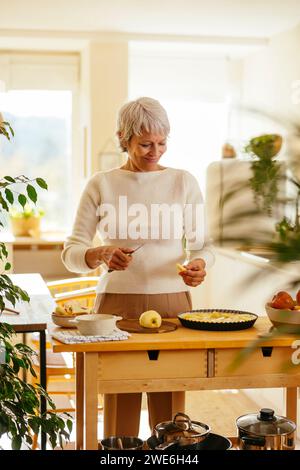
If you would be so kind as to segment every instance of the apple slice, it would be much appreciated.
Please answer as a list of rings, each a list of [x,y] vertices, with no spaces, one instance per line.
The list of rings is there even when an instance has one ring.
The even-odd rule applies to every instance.
[[[68,314],[64,308],[62,306],[58,305],[57,305],[55,309],[55,314],[62,316],[67,316]]]
[[[187,268],[179,263],[177,263],[176,266],[178,274],[187,270]]]

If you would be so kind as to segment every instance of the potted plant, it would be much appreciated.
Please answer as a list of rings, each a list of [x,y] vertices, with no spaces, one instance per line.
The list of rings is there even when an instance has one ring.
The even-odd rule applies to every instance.
[[[293,142],[297,141],[299,145],[288,146],[287,165],[286,171],[282,174],[279,163],[275,158],[280,150],[282,142],[282,137],[275,134],[262,135],[251,139],[245,147],[245,152],[253,158],[251,165],[252,176],[246,185],[252,189],[254,199],[256,203],[256,210],[249,211],[244,207],[240,212],[232,214],[224,223],[228,226],[233,223],[237,223],[246,219],[251,229],[245,237],[230,237],[230,243],[233,240],[242,245],[244,249],[259,246],[272,256],[272,263],[282,264],[300,260],[300,180],[299,176],[300,162],[300,128],[295,125],[293,134],[289,139]],[[259,224],[251,224],[251,217],[259,215],[264,217],[282,213],[282,206],[289,208],[290,218],[285,215],[278,219],[271,230],[260,229]],[[234,188],[226,194],[221,204],[226,204],[228,200],[239,195],[239,193],[244,187]],[[289,197],[279,195],[278,185],[281,181],[284,187],[289,187]],[[300,283],[300,277],[295,283]],[[227,240],[222,240],[226,244]]]
[[[45,215],[44,211],[33,206],[27,203],[21,211],[15,206],[12,207],[9,212],[10,222],[12,232],[14,236],[19,237],[23,236],[24,237],[28,236],[38,238],[40,237],[41,227],[40,229],[41,222],[41,218]]]
[[[21,343],[14,344],[13,339],[14,332],[11,326],[1,321],[1,314],[7,301],[15,305],[16,301],[30,301],[27,293],[14,284],[6,273],[11,267],[7,260],[8,253],[4,243],[0,242],[0,262],[3,266],[3,270],[0,274],[0,357],[1,361],[0,368],[0,437],[7,434],[11,440],[11,449],[20,449],[25,443],[29,448],[32,444],[32,436],[41,430],[46,433],[53,448],[59,444],[62,448],[64,440],[69,440],[72,427],[72,421],[67,413],[60,416],[55,413],[55,405],[44,389],[40,385],[34,386],[20,379],[20,371],[25,370],[36,377],[32,364],[32,358],[35,353],[30,347]],[[47,190],[47,184],[41,177],[31,180],[22,175],[17,177],[5,176],[0,179],[0,212],[7,212],[14,203],[16,199],[23,209],[29,201],[35,204],[37,200],[36,186]],[[4,121],[0,113],[0,134],[9,140],[14,134],[10,124]],[[49,410],[41,416],[39,405],[41,396],[45,397]],[[22,193],[15,191],[16,184],[19,190],[20,186],[24,188]],[[0,227],[3,225],[0,218]]]
[[[278,184],[280,177],[280,165],[275,159],[281,148],[282,144],[282,136],[275,134],[265,134],[251,139],[245,147],[245,153],[252,157],[251,167],[253,175],[249,182],[254,194],[255,201],[258,208],[270,214],[271,214],[274,201],[278,194]]]

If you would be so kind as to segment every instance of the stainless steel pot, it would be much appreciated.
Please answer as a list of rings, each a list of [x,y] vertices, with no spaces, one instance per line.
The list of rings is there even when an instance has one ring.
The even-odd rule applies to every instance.
[[[273,409],[263,408],[257,413],[243,415],[236,419],[236,424],[238,429],[239,443],[239,448],[242,450],[293,450],[295,447],[295,438],[296,424],[292,421],[284,417],[275,415]]]
[[[210,427],[206,424],[199,422],[190,420],[189,416],[183,413],[177,413],[172,421],[163,422],[158,424],[154,427],[154,437],[156,441],[155,447],[163,450],[171,446],[175,445],[180,447],[185,446],[192,446],[201,442],[210,434]]]
[[[144,442],[140,439],[136,437],[132,437],[124,436],[117,437],[112,436],[101,440],[101,445],[103,450],[142,450]]]

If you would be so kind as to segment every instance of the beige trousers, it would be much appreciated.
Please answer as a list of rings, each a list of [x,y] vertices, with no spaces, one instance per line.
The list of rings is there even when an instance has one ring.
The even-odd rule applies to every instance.
[[[110,293],[98,294],[96,298],[94,309],[97,313],[121,315],[124,318],[139,318],[140,314],[147,310],[155,310],[159,312],[163,318],[169,318],[176,317],[178,313],[187,311],[192,309],[192,305],[190,293],[186,292],[155,294],[114,294]],[[106,394],[104,397],[104,437],[113,436],[138,436],[139,432],[142,393],[125,393],[123,394]],[[149,425],[152,430],[157,423],[171,420],[174,415],[178,412],[184,412],[185,406],[185,397],[184,392],[152,392],[147,394],[147,400],[149,416]]]

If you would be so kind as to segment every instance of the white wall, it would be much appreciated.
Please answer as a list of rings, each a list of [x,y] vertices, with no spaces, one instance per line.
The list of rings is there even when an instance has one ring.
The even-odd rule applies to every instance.
[[[100,43],[92,42],[90,45],[90,65],[91,89],[90,100],[91,106],[91,142],[92,164],[92,173],[100,169],[100,164],[97,156],[105,150],[110,139],[114,139],[116,128],[116,124],[117,112],[121,104],[127,100],[128,90],[128,47],[127,43]]]
[[[74,196],[75,200],[74,210],[77,206],[80,195],[87,179],[94,173],[107,167],[105,159],[111,160],[111,154],[117,150],[115,137],[117,112],[121,104],[127,100],[128,92],[128,44],[124,42],[89,41],[81,52],[80,85],[80,124],[77,130],[80,137],[80,158],[77,170],[81,184],[79,189]]]
[[[277,117],[281,116],[285,118],[300,118],[300,84],[294,83],[300,80],[300,57],[299,53],[300,39],[300,24],[293,29],[274,36],[270,39],[269,46],[253,54],[244,60],[243,87],[243,102],[246,106],[274,113]],[[293,86],[299,86],[299,93],[297,94]],[[294,103],[296,94],[299,98],[298,103]]]

